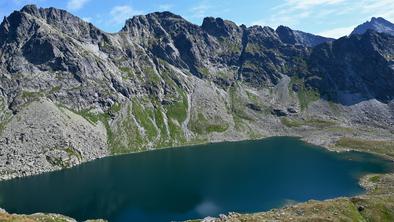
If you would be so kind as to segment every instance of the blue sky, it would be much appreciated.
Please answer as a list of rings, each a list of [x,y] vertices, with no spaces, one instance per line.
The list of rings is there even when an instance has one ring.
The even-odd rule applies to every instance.
[[[19,10],[24,4],[35,4],[41,7],[53,7],[65,9],[78,16],[92,23],[103,30],[109,32],[118,32],[124,24],[125,20],[135,15],[144,14],[156,11],[171,11],[182,16],[188,20],[196,24],[201,24],[204,17],[209,16],[219,17],[233,21],[239,24],[244,24],[248,26],[255,25],[266,25],[275,28],[279,25],[285,25],[295,29],[301,30],[330,37],[338,37],[349,34],[355,26],[368,20],[373,16],[378,17],[380,16],[394,22],[394,0],[220,0],[132,0],[0,0],[0,16],[6,16],[15,10]]]

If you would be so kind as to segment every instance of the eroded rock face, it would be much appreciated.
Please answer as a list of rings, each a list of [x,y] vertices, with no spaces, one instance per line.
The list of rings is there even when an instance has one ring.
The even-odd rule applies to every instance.
[[[70,166],[114,153],[123,153],[195,143],[229,140],[237,140],[279,135],[302,135],[304,128],[313,129],[310,119],[329,120],[341,127],[378,127],[388,133],[394,126],[393,94],[394,36],[371,31],[364,34],[333,40],[281,27],[276,30],[268,27],[238,25],[220,18],[206,18],[201,26],[195,25],[170,12],[153,13],[134,17],[128,20],[120,32],[111,34],[102,31],[66,11],[53,8],[44,9],[29,5],[7,17],[0,25],[0,121],[2,130],[0,150],[4,175],[23,175]],[[314,141],[325,144],[316,134]],[[323,140],[333,134],[331,130]],[[38,125],[41,120],[46,125]]]

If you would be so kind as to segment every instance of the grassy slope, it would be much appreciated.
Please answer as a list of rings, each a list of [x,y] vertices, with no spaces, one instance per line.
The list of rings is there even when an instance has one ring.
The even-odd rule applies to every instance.
[[[335,145],[339,147],[345,148],[354,149],[367,152],[371,152],[386,155],[392,158],[394,158],[394,140],[392,141],[367,140],[357,139],[345,137],[342,137],[337,141]]]

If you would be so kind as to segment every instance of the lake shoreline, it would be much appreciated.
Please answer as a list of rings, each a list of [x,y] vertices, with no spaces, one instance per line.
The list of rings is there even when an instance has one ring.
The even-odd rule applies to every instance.
[[[117,156],[133,155],[147,152],[151,152],[158,151],[166,149],[180,149],[204,145],[210,144],[227,143],[242,142],[255,141],[273,138],[278,137],[287,137],[296,138],[306,143],[317,146],[323,148],[332,152],[347,152],[352,151],[369,153],[394,162],[394,156],[390,156],[385,153],[377,152],[373,150],[366,150],[354,148],[346,147],[339,147],[335,145],[335,138],[327,138],[325,129],[320,131],[313,131],[318,135],[308,135],[308,132],[300,133],[298,132],[286,134],[278,134],[259,137],[255,138],[241,139],[227,139],[193,143],[193,142],[170,147],[166,147],[154,148],[146,150],[134,152],[118,154],[113,154],[74,164],[66,168],[54,169],[53,168],[47,169],[37,169],[32,172],[19,172],[12,174],[5,174],[2,172],[0,172],[0,181],[15,179],[33,176],[57,171],[72,168],[84,164],[98,160],[112,157]],[[362,135],[360,138],[364,138]]]
[[[235,141],[227,141],[211,143],[197,144],[191,145],[193,146],[187,145],[188,148],[181,146],[172,148],[181,150],[185,149],[194,148],[198,146],[209,144],[225,144],[229,143],[230,144],[236,142],[245,143],[253,141],[257,141],[267,139],[272,139],[279,138],[279,139],[284,136],[274,136],[276,137],[271,137],[255,139],[251,140]],[[286,137],[289,138],[295,139],[298,141],[307,145],[308,149],[311,148],[315,147],[319,149],[323,149],[332,152],[342,152],[351,151],[350,149],[348,150],[333,150],[326,147],[319,146],[315,146],[315,144],[309,143],[310,142],[303,140],[305,139],[301,137],[297,137],[293,136],[294,137]],[[368,186],[363,183],[363,180],[365,183],[365,178],[367,178],[371,176],[368,174],[360,178],[359,179],[359,184],[363,187],[365,191],[361,194],[357,194],[357,196],[359,196],[366,195],[368,191]],[[158,150],[153,150],[129,154],[115,155],[116,156],[120,156],[137,155],[141,154],[148,153],[151,151],[161,152],[159,151],[169,150],[167,149],[156,149]],[[220,149],[226,149],[226,147],[224,147]],[[111,156],[107,158],[114,157],[112,156]],[[277,208],[271,208],[274,209],[279,209]],[[348,197],[351,198],[355,198],[353,197]],[[313,146],[308,146],[311,145]]]

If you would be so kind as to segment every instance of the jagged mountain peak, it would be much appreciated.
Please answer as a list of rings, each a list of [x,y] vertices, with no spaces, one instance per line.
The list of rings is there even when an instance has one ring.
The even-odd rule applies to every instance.
[[[171,12],[167,11],[162,11],[164,12],[155,12],[144,15],[139,15],[133,16],[133,17],[126,20],[125,25],[121,30],[121,32],[126,32],[131,30],[135,27],[140,28],[143,26],[150,26],[156,24],[163,24],[164,26],[168,26],[175,23],[190,24],[191,26],[191,23],[186,20],[182,17]]]
[[[83,20],[65,10],[52,7],[46,8],[37,7],[36,5],[32,4],[28,5],[26,5],[19,11],[14,11],[17,13],[25,13],[35,17],[44,19],[48,21],[49,22],[57,20],[58,21],[67,22],[72,19],[79,22],[83,22]]]
[[[232,33],[240,30],[240,27],[235,24],[234,22],[227,20],[223,20],[222,18],[206,17],[203,21],[201,28],[210,34],[210,35],[217,36],[228,36]]]
[[[163,11],[161,12],[155,12],[147,14],[146,16],[150,17],[151,16],[160,18],[169,19],[180,19],[184,20],[182,19],[184,18],[179,15],[173,13],[169,11]]]
[[[382,33],[386,33],[392,35],[394,35],[394,24],[387,20],[381,17],[372,17],[371,20],[364,23],[356,27],[351,34],[363,34],[369,30],[373,30]]]
[[[26,5],[19,11],[24,12],[31,14],[36,14],[39,10],[37,6],[33,4],[30,4]]]
[[[289,44],[293,44],[304,45],[311,47],[318,45],[322,43],[333,41],[334,39],[311,34],[296,30],[292,30],[291,28],[284,26],[280,25],[276,30],[282,42]]]
[[[372,17],[371,20],[371,22],[383,22],[388,23],[390,22],[382,17]]]
[[[77,39],[89,39],[93,36],[97,36],[98,34],[103,32],[90,23],[89,23],[78,17],[64,10],[51,7],[49,8],[40,8],[35,5],[26,5],[20,11],[15,11],[5,18],[4,19],[0,26],[0,38],[3,40],[12,41],[16,39],[19,41],[35,34],[38,32],[44,35],[49,32],[56,30],[73,37]]]

